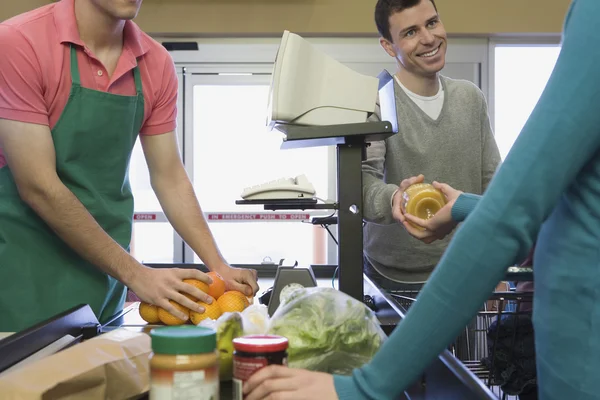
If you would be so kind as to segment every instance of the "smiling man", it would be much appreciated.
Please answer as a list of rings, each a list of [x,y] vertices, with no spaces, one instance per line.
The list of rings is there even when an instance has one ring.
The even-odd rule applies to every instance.
[[[374,142],[367,149],[367,157],[363,164],[363,180],[364,214],[367,221],[364,239],[365,273],[386,289],[418,291],[427,280],[445,249],[452,235],[433,244],[427,245],[413,238],[402,228],[400,207],[403,191],[398,185],[406,178],[424,176],[419,179],[412,179],[409,184],[419,180],[444,182],[465,192],[480,194],[485,190],[500,162],[500,155],[491,129],[486,102],[481,90],[469,81],[452,79],[439,74],[445,65],[447,35],[433,0],[378,0],[375,11],[375,20],[380,36],[380,44],[389,56],[396,60],[395,91],[399,133],[383,141]]]
[[[126,285],[144,301],[160,306],[180,318],[188,319],[172,302],[203,313],[203,307],[189,299],[186,294],[210,303],[212,299],[194,286],[183,282],[187,277],[210,282],[210,277],[195,269],[154,269],[143,266],[128,253],[131,237],[134,201],[128,178],[129,161],[134,144],[139,136],[149,169],[152,186],[171,224],[210,269],[222,275],[229,287],[252,295],[257,291],[256,271],[233,268],[222,257],[211,234],[180,158],[175,134],[178,84],[174,64],[167,51],[131,21],[138,13],[143,0],[61,0],[0,23],[0,230],[0,332],[19,331],[80,304],[89,304],[103,324],[124,306]]]

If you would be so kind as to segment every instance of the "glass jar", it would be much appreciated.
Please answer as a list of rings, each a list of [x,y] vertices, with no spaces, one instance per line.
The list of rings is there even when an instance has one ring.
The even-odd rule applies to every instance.
[[[233,339],[234,352],[233,393],[233,400],[243,400],[242,389],[243,383],[247,380],[257,371],[261,368],[270,365],[280,365],[287,366],[287,359],[288,339],[284,337],[275,335],[249,335]]]
[[[403,193],[404,206],[405,212],[422,219],[427,220],[437,213],[446,203],[444,194],[430,184],[422,183],[410,185]],[[421,227],[415,226],[415,228],[422,229]]]
[[[213,329],[193,326],[175,326],[154,329],[150,332],[152,349],[150,360],[150,400],[192,399],[205,400],[218,399],[220,390],[219,377],[219,359],[216,344],[216,333]]]

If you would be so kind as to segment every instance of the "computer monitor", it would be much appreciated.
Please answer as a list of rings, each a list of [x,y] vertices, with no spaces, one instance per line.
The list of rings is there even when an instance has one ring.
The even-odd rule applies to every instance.
[[[344,65],[318,49],[302,37],[288,31],[284,31],[274,65],[270,89],[268,105],[267,125],[272,128],[278,124],[286,124],[316,126],[357,123],[366,122],[369,115],[375,111],[379,84],[378,78],[361,74]]]

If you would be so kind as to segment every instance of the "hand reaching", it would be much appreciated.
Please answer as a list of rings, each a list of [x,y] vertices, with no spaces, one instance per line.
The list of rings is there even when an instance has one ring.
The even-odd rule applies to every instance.
[[[315,399],[324,400],[337,400],[338,398],[334,384],[333,376],[329,374],[285,367],[283,366],[272,365],[262,368],[253,374],[243,387],[244,399],[249,400],[273,400],[277,399],[286,400],[311,400]]]
[[[153,268],[142,266],[133,278],[129,288],[143,301],[157,306],[162,308],[176,317],[183,320],[187,320],[188,316],[177,309],[170,301],[173,301],[189,309],[200,313],[204,312],[204,308],[183,294],[186,293],[199,300],[208,304],[212,303],[213,299],[207,294],[194,286],[182,281],[185,279],[195,279],[209,284],[213,281],[208,275],[196,269],[166,268]]]
[[[217,270],[217,271],[225,281],[227,290],[234,290],[239,291],[250,297],[255,296],[259,289],[257,281],[257,271],[253,269],[237,268],[225,265]]]

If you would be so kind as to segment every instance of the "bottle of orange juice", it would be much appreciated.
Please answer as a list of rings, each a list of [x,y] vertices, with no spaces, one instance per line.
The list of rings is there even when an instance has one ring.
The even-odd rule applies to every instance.
[[[446,203],[445,197],[442,192],[431,185],[426,183],[417,183],[408,187],[403,194],[404,206],[405,212],[425,220],[429,219],[443,207]],[[421,229],[420,227],[416,226],[416,228]]]

